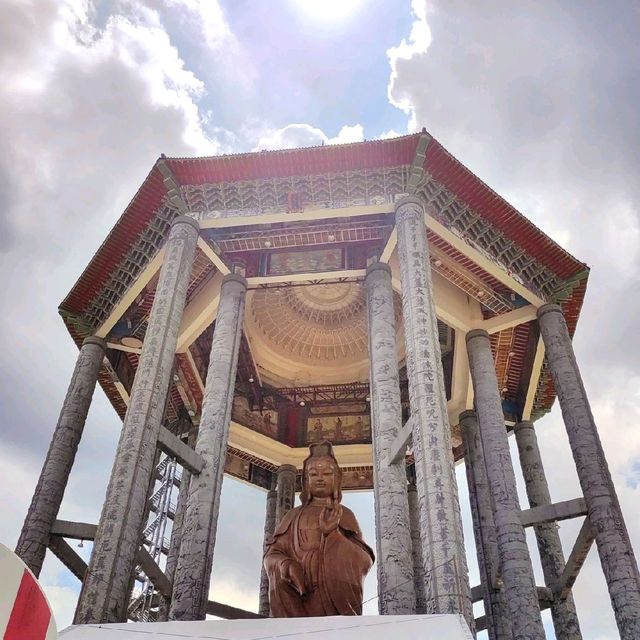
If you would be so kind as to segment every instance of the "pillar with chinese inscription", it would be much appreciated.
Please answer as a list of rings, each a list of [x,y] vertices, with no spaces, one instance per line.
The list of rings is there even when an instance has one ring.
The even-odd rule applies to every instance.
[[[551,498],[533,423],[528,421],[523,421],[515,425],[514,431],[529,504],[531,508],[551,504]],[[565,566],[565,562],[557,522],[534,524],[539,553],[546,585],[551,587],[561,579]],[[581,640],[582,636],[572,594],[570,593],[564,598],[554,597],[551,607],[552,618],[557,640]]]
[[[465,455],[465,464],[474,534],[482,588],[487,629],[490,640],[509,640],[513,637],[504,592],[501,583],[499,558],[491,495],[476,414],[472,411],[465,411],[460,415],[459,420]]]
[[[541,617],[535,581],[524,529],[521,523],[515,476],[510,455],[507,434],[489,337],[485,330],[472,330],[467,335],[466,339],[470,370],[474,393],[474,399],[488,482],[490,488],[501,574],[504,585],[514,637],[541,640],[546,638]]]
[[[546,356],[558,397],[580,483],[587,506],[588,516],[595,531],[595,539],[620,635],[623,640],[632,640],[640,637],[640,576],[636,560],[591,409],[574,353],[570,335],[561,308],[554,304],[547,304],[538,309],[538,320],[546,351]]]
[[[396,204],[396,218],[410,402],[413,421],[412,445],[414,453],[421,524],[421,533],[426,585],[426,605],[428,613],[462,613],[472,626],[473,620],[460,510],[452,456],[451,439],[430,268],[429,253],[423,203],[419,198],[405,197]]]
[[[105,341],[96,337],[88,337],[84,341],[80,350],[72,377],[37,485],[16,548],[16,552],[35,575],[39,577],[49,540],[49,533],[58,513],[85,424],[105,350]]]
[[[154,456],[173,365],[179,329],[187,292],[199,230],[198,223],[190,217],[180,216],[174,220],[166,246],[164,258],[127,413],[122,430],[89,565],[81,592],[75,618],[75,624],[88,623],[121,622],[125,620],[132,572],[145,513],[147,493],[152,472]]]
[[[195,450],[205,461],[202,471],[191,479],[186,511],[184,517],[182,539],[175,574],[169,619],[174,620],[197,620],[205,618],[217,528],[217,523],[224,470],[244,312],[247,283],[244,277],[234,273],[224,276],[212,343],[200,424]]]
[[[416,599],[414,587],[411,531],[407,490],[407,478],[404,458],[397,462],[390,461],[392,445],[402,426],[402,416],[397,354],[394,304],[390,268],[385,264],[375,262],[368,267],[366,279],[370,369],[370,389],[374,474],[374,497],[376,532],[378,580],[378,604],[380,614],[396,615],[415,613]]]
[[[271,490],[267,492],[264,530],[263,551],[263,557],[266,550],[268,541],[270,540],[275,530],[277,494],[276,490]],[[270,613],[269,598],[269,587],[268,574],[262,565],[261,573],[259,595],[259,614],[268,617]]]
[[[290,464],[282,464],[277,471],[277,494],[276,501],[275,524],[277,525],[285,514],[294,507],[296,490],[296,476],[297,470],[295,466]]]
[[[424,565],[422,555],[422,549],[420,529],[420,519],[419,506],[415,482],[410,482],[407,488],[412,546],[413,576],[417,614],[426,614]]]

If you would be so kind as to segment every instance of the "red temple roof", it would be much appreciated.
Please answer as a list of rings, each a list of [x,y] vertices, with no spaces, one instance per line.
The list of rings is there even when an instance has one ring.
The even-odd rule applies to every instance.
[[[198,158],[169,158],[165,161],[181,185],[245,181],[397,166],[412,164],[421,133],[397,138],[356,143]],[[435,139],[431,139],[427,150],[424,169],[460,199],[558,276],[565,279],[584,271],[585,266],[552,240],[450,154]],[[80,314],[104,285],[135,239],[150,221],[166,195],[166,189],[156,163],[110,233],[61,305],[67,311]]]

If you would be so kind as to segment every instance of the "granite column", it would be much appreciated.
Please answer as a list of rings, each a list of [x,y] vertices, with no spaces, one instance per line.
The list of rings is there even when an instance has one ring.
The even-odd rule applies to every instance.
[[[182,535],[182,529],[189,491],[191,476],[190,471],[183,467],[182,472],[172,527],[169,549],[166,562],[165,570],[165,574],[169,581],[173,584]],[[170,599],[164,597],[159,609],[159,621],[167,621],[170,607]],[[192,426],[189,431],[188,440],[187,442],[190,447],[195,448],[198,426]]]
[[[395,316],[391,272],[388,265],[375,261],[367,268],[366,285],[369,342],[371,419],[373,444],[374,498],[376,534],[378,585],[378,606],[380,615],[398,615],[415,613],[416,603],[413,575],[412,546],[407,490],[407,477],[404,457],[399,462],[391,463],[390,458],[392,445],[402,426],[402,417],[397,354]]]
[[[525,486],[530,508],[551,504],[551,498],[544,470],[533,423],[528,421],[521,421],[514,429]],[[534,526],[546,586],[551,587],[560,579],[565,567],[565,562],[557,523],[551,522]],[[572,594],[570,593],[565,599],[554,598],[551,608],[552,618],[557,640],[581,640],[582,636]]]
[[[276,516],[277,491],[271,490],[267,492],[266,501],[266,506],[264,530],[263,553],[263,557],[266,552],[267,544],[275,532]],[[261,571],[259,598],[259,614],[266,617],[270,616],[269,585],[268,576],[263,565]]]
[[[234,392],[239,350],[242,333],[247,282],[244,277],[232,272],[223,278],[219,305],[213,337],[203,403],[202,415],[195,450],[205,461],[202,471],[191,479],[186,511],[182,528],[182,540],[175,573],[171,606],[169,616],[170,620],[200,620],[205,619],[217,528],[217,524]]]
[[[487,629],[490,640],[510,640],[512,636],[511,626],[500,575],[499,559],[491,495],[476,414],[472,411],[464,411],[459,418],[461,433],[465,454],[465,464],[475,541],[482,588]]]
[[[561,307],[555,304],[547,304],[538,309],[538,320],[546,352],[546,357],[559,401],[579,479],[588,510],[588,516],[596,533],[595,539],[621,639],[628,640],[640,638],[640,575],[619,502],[608,467],[595,422],[576,360],[571,340]]]
[[[515,476],[510,455],[503,413],[489,336],[485,330],[472,330],[467,335],[466,339],[470,370],[474,392],[474,400],[479,426],[480,436],[493,507],[496,536],[502,578],[514,637],[530,640],[545,640],[545,634],[540,612],[534,574],[524,529],[521,523]]]
[[[421,534],[425,571],[427,612],[432,613],[462,613],[472,627],[473,620],[460,510],[455,476],[443,373],[431,274],[427,234],[422,200],[415,197],[405,197],[396,203],[396,223],[401,282],[409,393],[413,425],[412,444],[414,453],[421,524]]]
[[[74,622],[78,624],[121,622],[126,619],[128,592],[131,574],[139,544],[139,534],[143,525],[147,493],[153,469],[153,462],[174,360],[178,334],[191,273],[198,235],[198,223],[190,217],[180,215],[173,222],[165,249],[165,253],[128,409],[125,418],[88,568],[81,592]]]
[[[295,503],[296,485],[296,478],[297,470],[295,466],[290,464],[282,464],[277,471],[277,487],[276,510],[276,526],[281,520],[285,513],[293,508]]]
[[[418,497],[415,483],[411,482],[407,488],[412,547],[413,578],[416,604],[415,614],[426,614],[425,583],[424,562],[423,564],[421,537],[420,526],[420,517]]]
[[[58,514],[70,473],[84,428],[100,368],[105,352],[105,341],[96,337],[89,337],[84,340],[77,358],[75,367],[48,451],[16,548],[16,553],[27,565],[37,578],[40,573],[49,541],[50,530]]]

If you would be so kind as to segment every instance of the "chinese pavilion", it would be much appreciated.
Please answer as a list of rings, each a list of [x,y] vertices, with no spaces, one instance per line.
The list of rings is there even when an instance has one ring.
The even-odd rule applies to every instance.
[[[226,473],[266,491],[265,539],[293,502],[310,442],[330,439],[343,472],[344,489],[374,491],[380,614],[459,613],[476,629],[487,628],[491,638],[545,638],[539,609],[550,606],[558,638],[582,638],[570,590],[585,556],[595,539],[622,638],[640,638],[640,577],[571,345],[587,284],[588,270],[481,181],[425,131],[404,137],[353,144],[203,158],[159,158],[127,208],[59,308],[62,318],[81,352],[16,552],[38,574],[48,547],[83,581],[75,623],[202,619],[207,612],[228,617],[251,615],[208,599],[221,488]],[[63,522],[56,517],[97,381],[124,423],[99,524]],[[558,394],[584,496],[552,504],[532,423],[549,410]],[[469,588],[454,463],[465,460],[482,584]],[[519,507],[507,438],[510,432],[516,436],[531,508]],[[565,560],[555,522],[567,518],[585,518],[574,549]],[[534,526],[546,583],[536,587],[524,529]],[[64,538],[94,540],[88,567]],[[260,614],[269,615],[268,586],[262,576]],[[474,620],[470,603],[482,599],[486,615]]]

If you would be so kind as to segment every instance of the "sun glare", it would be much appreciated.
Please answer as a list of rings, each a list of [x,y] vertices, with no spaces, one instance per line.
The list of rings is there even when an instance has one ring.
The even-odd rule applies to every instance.
[[[346,19],[358,9],[362,4],[364,0],[292,0],[294,5],[302,12],[314,19],[325,22],[337,22]]]

